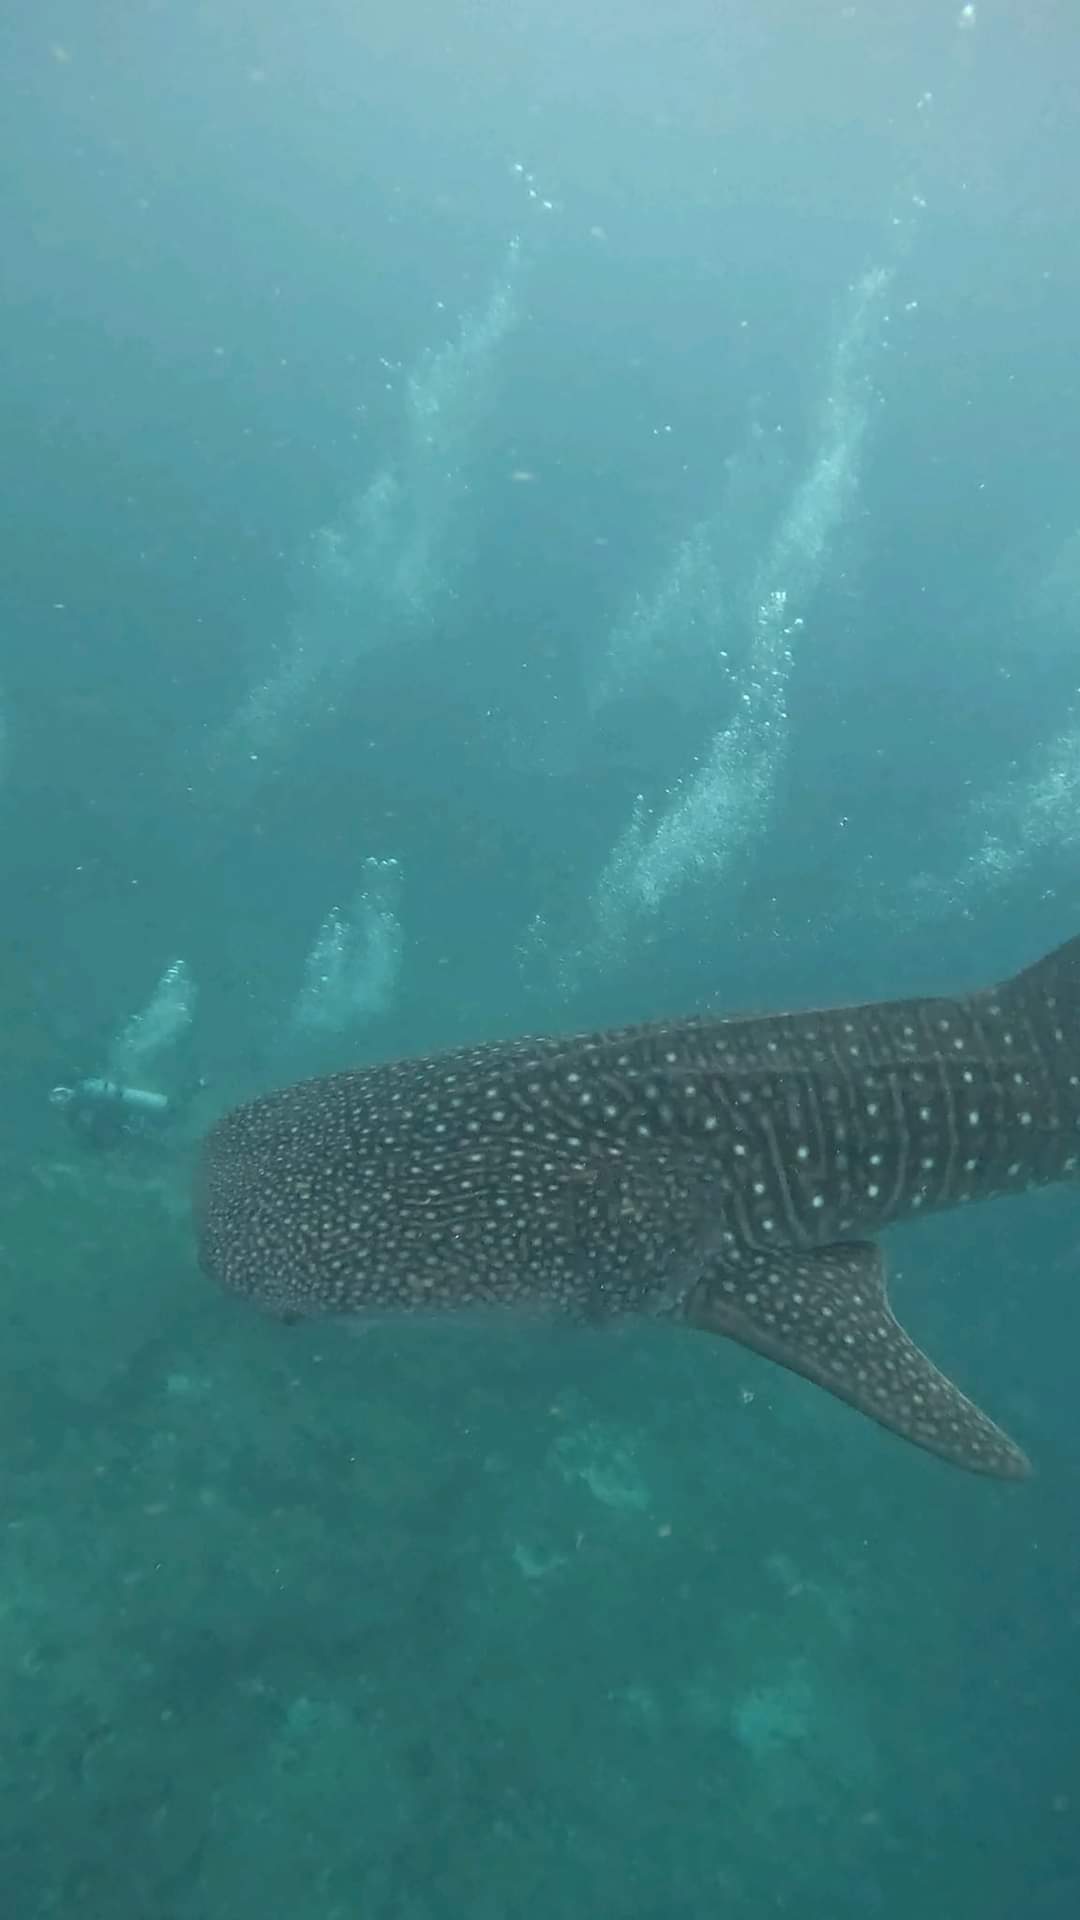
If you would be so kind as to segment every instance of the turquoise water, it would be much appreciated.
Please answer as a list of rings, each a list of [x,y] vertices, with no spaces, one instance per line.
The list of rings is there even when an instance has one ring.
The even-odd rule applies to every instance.
[[[1075,933],[1080,812],[1077,186],[1067,9],[622,4],[209,7],[45,5],[2,23],[5,286],[0,852],[4,907],[0,1431],[0,1880],[11,1915],[223,1920],[263,1911],[297,1920],[810,1915],[1060,1920],[1080,1895],[1077,1212],[1063,1190],[891,1232],[897,1306],[922,1342],[1032,1453],[1035,1479],[996,1487],[953,1473],[741,1349],[647,1323],[593,1331],[513,1323],[276,1327],[196,1271],[187,1194],[200,1134],[230,1102],[309,1072],[477,1039],[703,1009],[752,1010],[983,985]],[[49,1091],[103,1076],[169,1099],[170,1124],[94,1145]]]

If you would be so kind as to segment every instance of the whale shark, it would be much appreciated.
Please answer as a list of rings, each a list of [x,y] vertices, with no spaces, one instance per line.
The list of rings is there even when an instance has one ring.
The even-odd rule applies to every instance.
[[[1080,937],[998,986],[954,997],[927,997],[750,1017],[694,1016],[613,1030],[507,1040],[358,1067],[274,1091],[230,1110],[207,1134],[196,1178],[195,1215],[201,1263],[209,1276],[282,1316],[537,1307],[593,1324],[635,1314],[673,1321],[736,1341],[813,1382],[916,1446],[975,1473],[1014,1480],[1030,1471],[1025,1452],[924,1355],[893,1315],[879,1233],[893,1223],[1074,1177],[1080,1160]]]

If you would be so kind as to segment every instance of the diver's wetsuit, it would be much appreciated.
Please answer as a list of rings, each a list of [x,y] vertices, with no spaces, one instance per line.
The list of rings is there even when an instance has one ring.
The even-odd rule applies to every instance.
[[[92,1077],[69,1087],[55,1087],[50,1095],[50,1102],[61,1109],[70,1128],[83,1145],[98,1151],[107,1151],[129,1143],[152,1138],[168,1130],[178,1114],[178,1104],[162,1094]]]

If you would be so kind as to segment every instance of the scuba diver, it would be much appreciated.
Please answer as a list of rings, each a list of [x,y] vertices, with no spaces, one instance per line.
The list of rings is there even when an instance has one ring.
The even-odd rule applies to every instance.
[[[69,1085],[58,1085],[49,1092],[49,1104],[63,1113],[65,1120],[82,1145],[96,1151],[108,1151],[127,1146],[149,1145],[169,1135],[204,1084],[200,1077],[179,1096],[170,1096],[147,1088],[137,1087],[102,1077],[88,1077]]]

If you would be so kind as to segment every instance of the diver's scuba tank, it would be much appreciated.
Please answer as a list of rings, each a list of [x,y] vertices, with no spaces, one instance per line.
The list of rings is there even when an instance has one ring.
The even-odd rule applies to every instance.
[[[70,1126],[88,1145],[105,1148],[119,1144],[125,1139],[156,1132],[173,1118],[173,1104],[167,1096],[151,1089],[129,1086],[97,1076],[77,1081],[73,1086],[55,1086],[49,1094],[50,1104],[63,1112]]]

